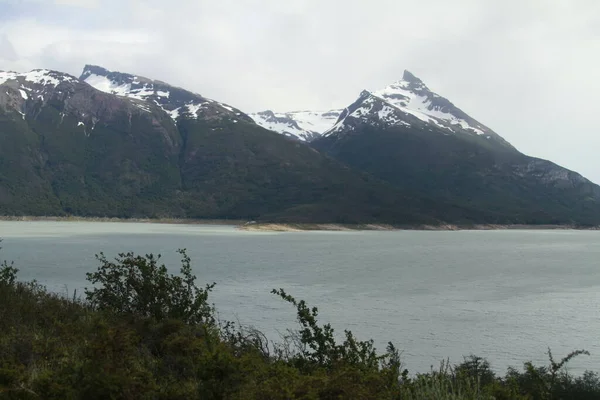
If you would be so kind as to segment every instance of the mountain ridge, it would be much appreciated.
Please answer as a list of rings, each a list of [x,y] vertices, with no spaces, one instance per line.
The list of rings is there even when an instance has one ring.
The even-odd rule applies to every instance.
[[[175,120],[181,115],[188,115],[194,118],[201,114],[203,118],[219,118],[226,117],[249,122],[253,120],[238,109],[179,87],[174,86],[162,81],[150,79],[142,76],[109,70],[103,67],[87,64],[84,68],[79,79],[89,84],[98,90],[124,97],[133,98],[152,103],[161,108]]]
[[[168,108],[187,107],[190,102],[165,95],[163,84],[139,80],[130,74],[111,76],[103,92],[85,81],[57,72],[41,70],[23,74],[3,73],[0,94],[0,213],[6,215],[76,215],[86,217],[228,219],[253,219],[283,221],[362,223],[380,220],[410,223],[437,222],[436,209],[444,209],[432,201],[425,203],[365,174],[255,124],[251,119],[238,115],[235,108],[222,113],[223,103],[210,101],[196,113],[181,113],[175,119]],[[456,219],[465,220],[469,212],[447,205]],[[89,73],[83,79],[97,74]],[[198,102],[206,103],[203,97]]]
[[[454,134],[458,132],[470,134],[479,134],[512,147],[507,141],[488,127],[477,121],[445,98],[430,90],[424,82],[409,71],[404,70],[402,79],[398,80],[382,89],[376,90],[363,90],[360,94],[358,100],[349,107],[327,111],[331,115],[338,115],[337,120],[333,123],[333,118],[320,120],[318,125],[319,129],[306,129],[304,119],[295,117],[299,112],[283,112],[275,113],[270,110],[249,114],[259,125],[290,137],[297,137],[302,141],[311,142],[340,129],[347,115],[358,110],[350,108],[362,99],[371,96],[375,97],[385,105],[380,105],[380,124],[385,122],[389,125],[406,123],[414,117],[425,123],[446,129]],[[327,113],[322,111],[311,111],[316,115]],[[310,110],[303,113],[311,113]],[[361,114],[366,113],[364,109]]]
[[[301,130],[333,122],[332,128],[315,139],[304,138],[311,146],[264,128],[241,110],[164,82],[87,65],[80,79],[57,71],[35,70],[26,73],[0,72],[0,213],[7,215],[64,215],[126,217],[227,218],[295,222],[422,224],[600,224],[600,188],[578,174],[546,161],[524,155],[494,132],[465,113],[448,100],[430,91],[422,81],[406,71],[404,79],[376,92],[365,91],[346,109],[323,112],[297,111],[290,115],[303,120],[295,125]]]

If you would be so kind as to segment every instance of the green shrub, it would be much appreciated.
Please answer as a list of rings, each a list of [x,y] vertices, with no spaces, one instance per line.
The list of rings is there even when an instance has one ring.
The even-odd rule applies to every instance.
[[[160,255],[156,257],[152,254],[144,256],[137,256],[132,253],[120,254],[114,262],[110,261],[101,253],[97,258],[101,264],[96,272],[87,274],[87,278],[91,283],[99,286],[85,291],[88,301],[94,308],[118,314],[126,314],[143,317],[153,318],[158,321],[169,319],[179,319],[188,324],[214,324],[213,310],[208,301],[208,295],[215,284],[207,285],[203,288],[199,288],[195,282],[196,278],[191,271],[190,258],[182,248],[179,252],[182,257],[181,276],[171,275],[164,264],[159,265]]]

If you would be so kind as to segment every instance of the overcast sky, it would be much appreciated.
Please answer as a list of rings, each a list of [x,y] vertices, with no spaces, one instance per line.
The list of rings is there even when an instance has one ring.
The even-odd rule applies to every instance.
[[[523,152],[554,161],[600,183],[600,131],[597,120],[600,113],[600,0],[585,0],[281,0],[0,0],[0,70],[58,69],[78,76],[86,63],[166,81],[251,112],[267,109],[279,111],[338,108],[351,104],[363,89],[378,89],[401,78],[406,68],[422,79],[434,91],[446,97],[475,118],[495,130]]]

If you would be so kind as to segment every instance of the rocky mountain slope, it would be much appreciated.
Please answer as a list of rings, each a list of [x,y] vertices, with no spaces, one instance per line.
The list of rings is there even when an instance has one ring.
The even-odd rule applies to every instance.
[[[489,128],[474,119],[461,110],[447,99],[433,92],[418,78],[408,71],[404,71],[403,79],[392,84],[383,89],[375,91],[363,91],[355,102],[344,110],[335,125],[326,131],[322,132],[322,136],[328,136],[349,131],[357,124],[369,124],[379,127],[406,126],[427,126],[431,129],[443,129],[446,134],[463,134],[480,137],[500,143],[505,146],[512,147],[509,143]]]
[[[25,73],[0,72],[0,215],[55,215],[256,219],[267,221],[418,224],[459,223],[600,224],[600,188],[577,174],[545,161],[523,155],[497,134],[427,88],[425,84],[407,72],[404,79],[380,91],[364,92],[344,110],[327,112],[264,113],[252,117],[231,106],[163,82],[86,65],[80,79],[56,71],[36,70]],[[297,141],[259,126],[278,126],[279,130]],[[311,148],[300,141],[310,141]]]
[[[67,215],[125,217],[166,217],[256,219],[276,221],[319,222],[352,222],[435,223],[442,214],[452,219],[463,220],[471,215],[470,211],[408,195],[363,173],[354,171],[306,146],[260,127],[239,110],[167,84],[127,74],[113,73],[97,67],[86,67],[81,80],[56,71],[37,70],[26,73],[0,72],[0,215]]]
[[[363,91],[357,100],[343,111],[336,124],[311,143],[316,148],[353,167],[367,172],[405,190],[467,207],[491,212],[498,223],[570,223],[586,221],[595,224],[600,220],[600,188],[577,173],[567,170],[548,161],[529,157],[521,153],[491,129],[468,115],[448,100],[428,89],[422,81],[406,71],[402,80],[378,91]]]
[[[252,121],[252,119],[240,111],[230,106],[202,96],[184,89],[172,86],[166,83],[131,74],[111,71],[99,66],[86,65],[79,79],[104,92],[148,102],[161,108],[175,120],[181,115],[194,118],[199,117],[203,119],[216,119],[227,117],[237,120]]]
[[[431,125],[431,127],[448,129],[448,133],[457,133],[476,134],[509,146],[511,145],[489,128],[472,118],[448,100],[433,92],[418,78],[408,71],[404,71],[402,79],[380,90],[374,91],[364,90],[355,102],[345,109],[336,109],[328,111],[303,111],[276,113],[270,110],[250,114],[251,118],[258,124],[270,130],[308,142],[345,130],[357,120],[378,126],[413,125]],[[377,118],[372,118],[375,113]]]

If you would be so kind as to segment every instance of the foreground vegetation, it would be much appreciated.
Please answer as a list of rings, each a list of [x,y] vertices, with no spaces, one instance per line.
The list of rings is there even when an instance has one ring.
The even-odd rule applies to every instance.
[[[413,375],[403,368],[398,350],[390,343],[384,353],[377,353],[371,341],[361,341],[345,330],[342,341],[337,340],[331,325],[318,323],[318,311],[280,289],[272,292],[295,308],[299,325],[299,331],[290,332],[277,343],[270,343],[261,332],[216,319],[216,311],[208,299],[214,284],[198,286],[186,252],[181,250],[182,263],[179,275],[170,275],[158,256],[122,254],[113,261],[100,254],[98,270],[86,276],[92,285],[83,298],[63,296],[51,293],[35,282],[17,282],[17,269],[5,262],[0,269],[0,399],[382,399],[532,399],[600,399],[600,376],[589,371],[580,377],[574,377],[565,372],[564,366],[570,359],[587,353],[579,350],[556,362],[549,351],[550,365],[541,367],[525,362],[523,370],[509,369],[504,377],[495,374],[486,360],[472,356],[459,365],[441,364],[439,369]]]

